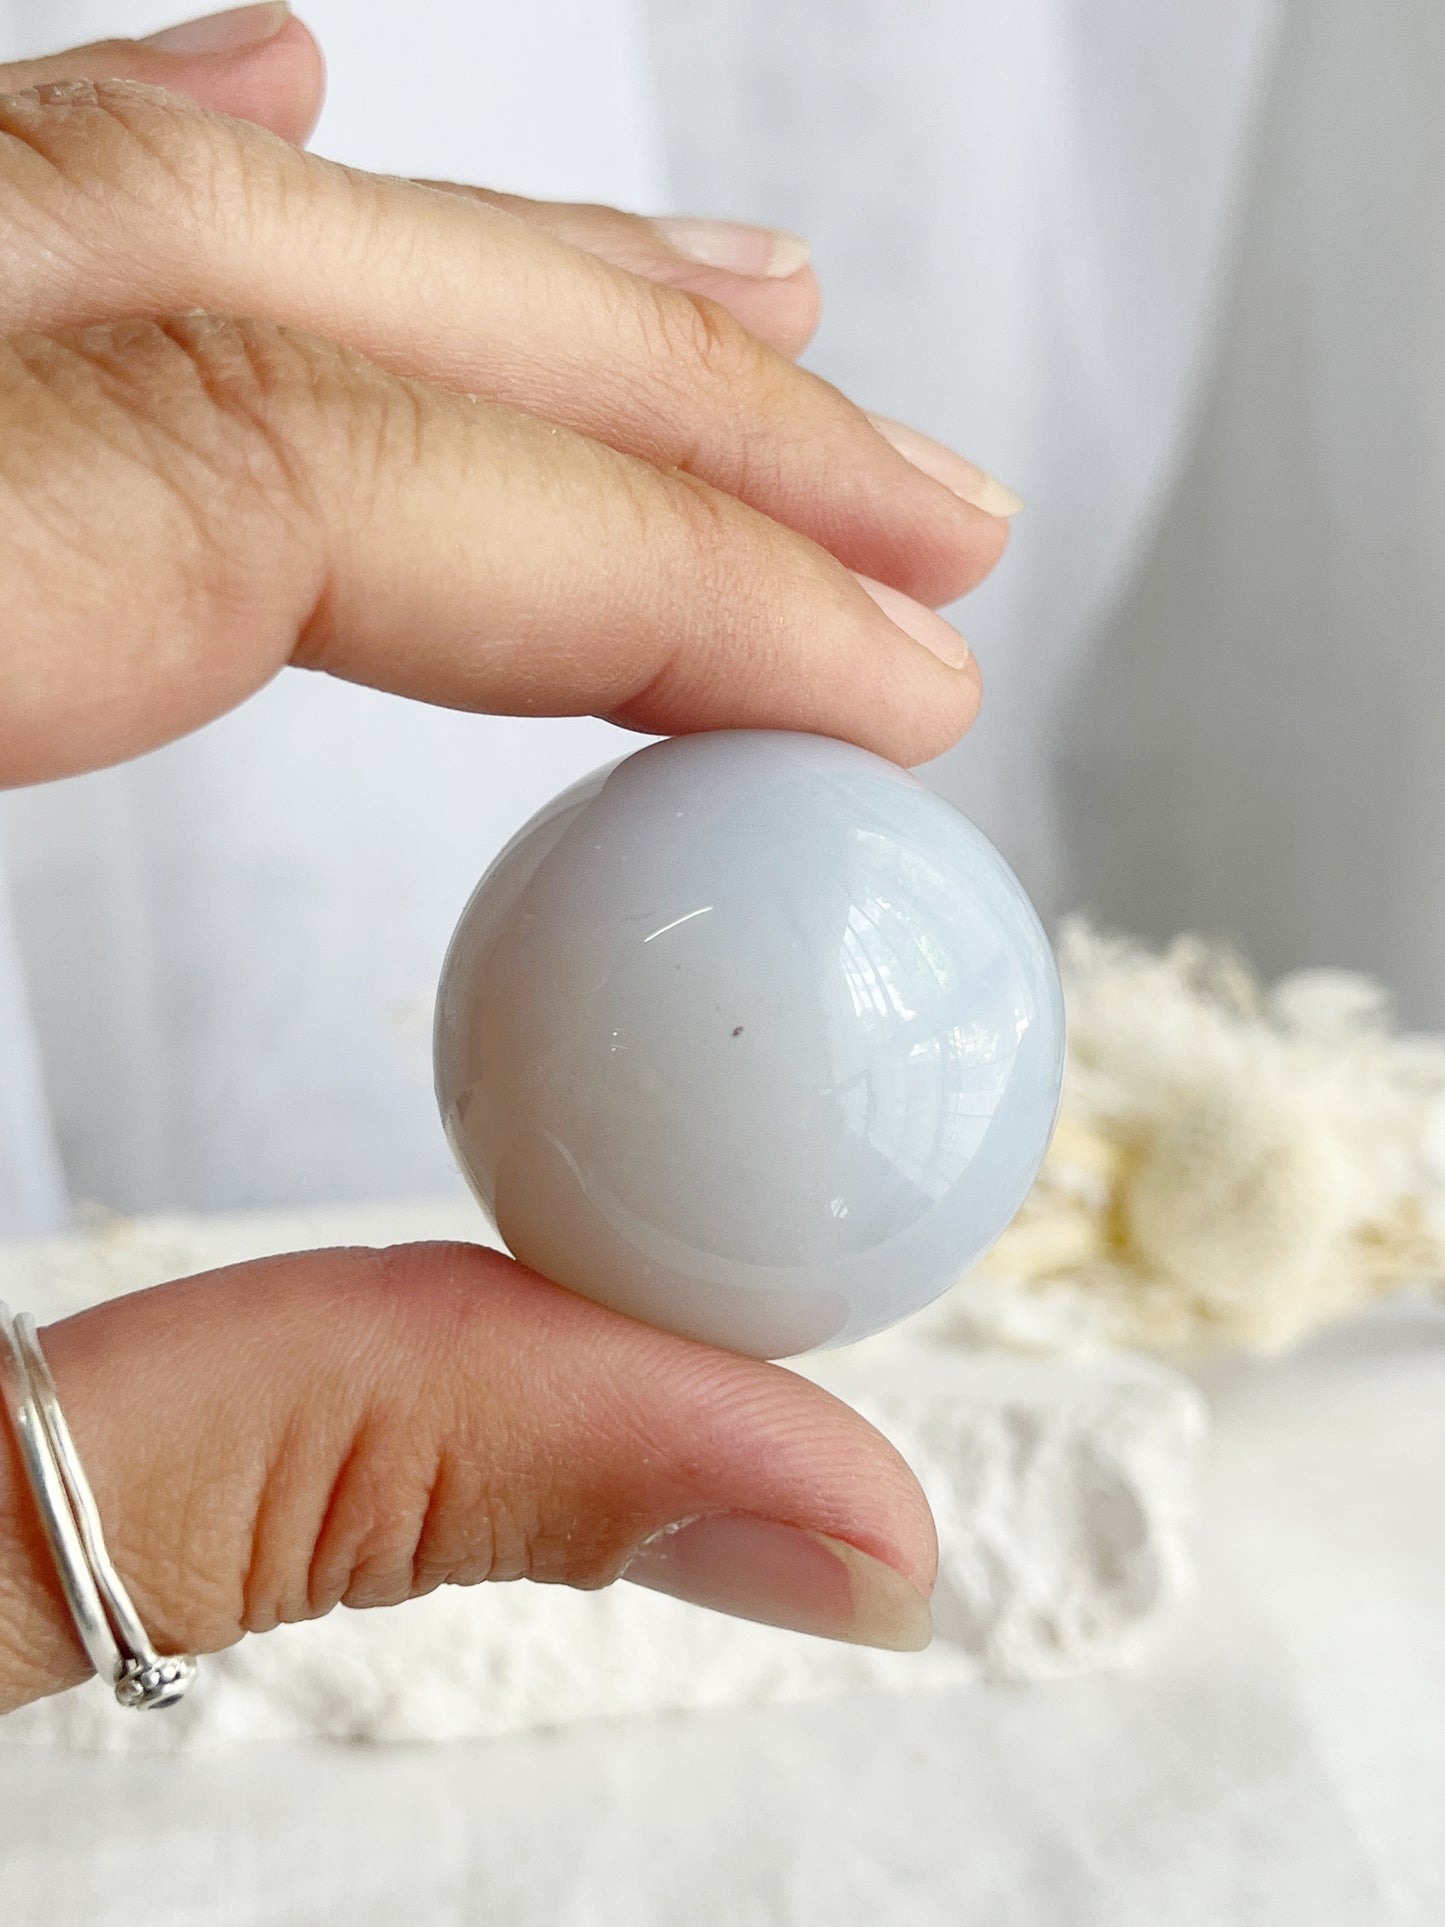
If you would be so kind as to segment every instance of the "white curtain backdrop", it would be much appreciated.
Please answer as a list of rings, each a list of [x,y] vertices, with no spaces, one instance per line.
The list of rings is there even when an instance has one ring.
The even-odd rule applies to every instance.
[[[300,673],[287,673],[247,706],[184,741],[124,767],[0,798],[0,845],[11,918],[0,904],[0,1234],[53,1226],[83,1201],[128,1211],[176,1205],[204,1208],[441,1192],[458,1183],[436,1117],[429,1072],[430,998],[445,943],[466,896],[499,844],[557,789],[637,740],[597,722],[526,723],[448,714]],[[554,0],[531,8],[416,0],[401,13],[379,0],[314,0],[305,13],[328,49],[333,85],[317,148],[357,164],[638,206],[660,205],[664,182],[639,18],[628,0]],[[0,0],[0,57],[152,29],[186,12],[185,0]]]
[[[1070,723],[1064,685],[1150,532],[1206,368],[1258,117],[1275,9],[1265,0],[1008,0],[670,0],[652,7],[674,197],[712,212],[741,211],[795,228],[813,240],[828,307],[811,362],[869,405],[938,433],[998,474],[1027,500],[998,575],[955,613],[982,663],[988,696],[979,726],[931,776],[999,841],[1048,912],[1075,901],[1074,879],[1062,873],[1053,771],[1059,732]]]
[[[1392,988],[1408,1021],[1445,1026],[1445,220],[1445,127],[1438,96],[1445,69],[1445,8],[1415,1],[1296,0],[1286,21],[1250,184],[1233,284],[1202,411],[1156,539],[1120,610],[1073,669],[1064,693],[1070,724],[1059,736],[1063,870],[1071,896],[1149,936],[1188,926],[1234,934],[1267,971],[1314,963],[1369,969]]]
[[[400,16],[372,0],[317,0],[305,10],[330,51],[333,88],[318,147],[359,164],[491,181],[521,190],[770,219],[811,236],[829,308],[811,363],[867,402],[948,438],[1022,491],[1029,504],[1000,575],[959,612],[990,684],[983,722],[930,776],[995,835],[1051,914],[1082,902],[1149,936],[1192,926],[1236,936],[1265,967],[1338,962],[1380,970],[1418,1020],[1445,1018],[1445,663],[1438,634],[1444,154],[1434,99],[1445,21],[1408,0],[1206,0],[609,0],[536,0],[528,7],[417,0]],[[429,1097],[429,995],[447,933],[477,872],[517,821],[620,739],[601,726],[446,716],[298,674],[192,739],[123,769],[0,800],[0,1231],[43,1227],[86,1198],[120,1209],[292,1202],[436,1190],[453,1181]],[[116,1],[0,0],[0,55],[160,24],[177,9]]]

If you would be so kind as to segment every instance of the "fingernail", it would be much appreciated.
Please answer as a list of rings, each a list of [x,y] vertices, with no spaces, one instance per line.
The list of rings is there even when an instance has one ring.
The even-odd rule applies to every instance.
[[[782,1524],[734,1514],[689,1520],[658,1535],[640,1548],[623,1576],[638,1584],[729,1615],[836,1640],[899,1651],[921,1651],[932,1639],[932,1613],[924,1596],[896,1569],[834,1538]]]
[[[951,449],[909,426],[873,413],[868,417],[878,431],[915,467],[972,505],[994,516],[1011,517],[1024,507],[1022,499],[983,469]]]
[[[969,645],[957,631],[933,611],[891,587],[856,573],[855,579],[896,627],[950,666],[962,669],[970,660]]]
[[[286,0],[265,0],[265,4],[253,4],[214,14],[159,31],[147,37],[141,44],[172,54],[215,54],[239,50],[274,38],[290,17],[290,7]]]
[[[809,261],[809,243],[794,234],[747,223],[691,217],[655,217],[650,225],[675,252],[699,263],[753,278],[785,278],[799,271]]]

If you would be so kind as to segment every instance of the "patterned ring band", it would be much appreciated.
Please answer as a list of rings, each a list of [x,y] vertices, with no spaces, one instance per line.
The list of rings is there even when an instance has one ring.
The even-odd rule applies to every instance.
[[[108,1554],[94,1497],[82,1468],[31,1315],[12,1316],[9,1307],[0,1302],[0,1388],[18,1440],[22,1461],[76,1631],[98,1675],[112,1683],[120,1706],[141,1710],[175,1704],[185,1695],[196,1675],[196,1661],[190,1655],[159,1655],[153,1647]]]

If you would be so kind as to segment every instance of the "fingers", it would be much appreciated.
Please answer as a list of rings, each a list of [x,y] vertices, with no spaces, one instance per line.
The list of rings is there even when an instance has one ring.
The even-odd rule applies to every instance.
[[[385,1252],[323,1252],[243,1266],[113,1302],[44,1332],[43,1343],[121,1575],[160,1649],[206,1652],[333,1607],[389,1605],[444,1584],[518,1578],[596,1588],[630,1568],[642,1582],[750,1617],[838,1638],[906,1648],[926,1644],[936,1545],[924,1496],[892,1448],[848,1408],[793,1374],[650,1329],[541,1280],[498,1254],[468,1247],[412,1246]],[[7,1432],[0,1446],[0,1712],[85,1676]]]
[[[440,191],[469,196],[514,215],[555,240],[583,250],[643,278],[716,301],[761,340],[792,358],[801,353],[816,332],[822,299],[817,279],[808,263],[808,244],[797,236],[746,223],[676,217],[647,218],[603,206],[544,202],[451,183],[421,182]]]
[[[0,103],[0,222],[0,325],[52,330],[197,307],[277,321],[346,342],[392,370],[440,382],[572,428],[663,468],[680,468],[824,544],[851,568],[935,605],[975,585],[1002,553],[1006,526],[909,460],[836,391],[765,347],[713,302],[627,274],[476,198],[353,174],[310,157],[259,131],[119,83],[73,84]]]
[[[126,79],[188,97],[200,105],[260,125],[289,142],[304,143],[319,117],[324,91],[324,66],[316,40],[283,4],[261,4],[138,42],[111,40],[36,60],[0,65],[0,96],[71,80]]]
[[[280,0],[265,0],[135,41],[109,41],[36,60],[0,65],[0,94],[17,93],[68,79],[126,79],[161,88],[228,115],[260,125],[296,144],[304,143],[320,115],[325,72],[317,41]],[[540,231],[640,276],[714,299],[760,338],[792,357],[801,352],[816,330],[821,299],[803,241],[740,222],[646,219],[603,206],[542,202],[457,184],[420,182],[449,192],[473,196],[513,214]]]
[[[922,761],[959,736],[977,710],[979,681],[960,637],[931,612],[876,584],[868,590],[821,549],[717,491],[514,412],[392,376],[335,346],[265,325],[194,316],[164,325],[137,322],[60,341],[24,336],[0,347],[0,513],[8,558],[0,720],[0,782],[32,782],[136,754],[233,706],[290,660],[433,703],[513,714],[600,713],[653,733],[746,725],[792,727],[848,737],[904,762]]]

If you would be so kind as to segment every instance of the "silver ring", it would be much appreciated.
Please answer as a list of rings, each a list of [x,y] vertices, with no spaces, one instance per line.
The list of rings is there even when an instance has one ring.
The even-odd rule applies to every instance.
[[[106,1549],[98,1509],[64,1417],[32,1316],[15,1315],[0,1301],[0,1380],[30,1486],[76,1631],[97,1674],[111,1682],[119,1705],[142,1711],[173,1704],[183,1698],[197,1674],[196,1660],[190,1655],[160,1655],[153,1647]]]

